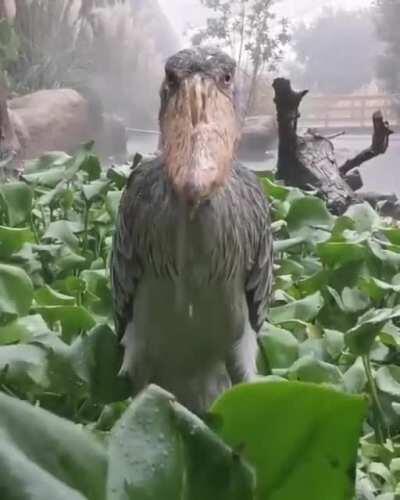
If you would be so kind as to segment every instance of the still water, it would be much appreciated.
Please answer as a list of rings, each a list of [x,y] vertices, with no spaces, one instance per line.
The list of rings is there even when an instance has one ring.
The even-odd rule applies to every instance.
[[[381,155],[370,161],[364,164],[360,168],[364,183],[364,190],[369,191],[374,191],[382,193],[396,193],[400,198],[400,133],[391,137],[391,142],[388,150],[385,155]],[[334,143],[339,164],[343,163],[346,159],[358,153],[370,145],[371,137],[367,135],[345,135],[335,139]],[[129,142],[129,152],[132,153],[138,152],[150,154],[156,150],[159,136],[151,134],[133,135]],[[255,162],[243,162],[250,168],[256,170],[262,170],[273,169],[276,164],[277,151],[271,151],[271,157],[265,161]]]

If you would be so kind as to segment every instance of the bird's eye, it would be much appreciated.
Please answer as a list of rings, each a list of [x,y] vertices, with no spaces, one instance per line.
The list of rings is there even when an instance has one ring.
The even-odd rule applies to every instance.
[[[232,81],[232,75],[230,73],[226,73],[223,78],[223,82],[227,85],[229,85]]]
[[[167,71],[166,72],[166,80],[169,86],[176,86],[178,83],[178,76],[173,71],[169,70]]]

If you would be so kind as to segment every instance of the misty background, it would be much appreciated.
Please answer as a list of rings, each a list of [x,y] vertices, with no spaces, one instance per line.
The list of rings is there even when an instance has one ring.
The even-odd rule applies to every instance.
[[[271,83],[276,76],[284,76],[291,79],[295,88],[309,88],[310,96],[365,95],[389,95],[394,108],[400,107],[400,2],[395,0],[96,0],[2,0],[2,6],[14,1],[16,8],[15,22],[11,28],[2,19],[0,27],[0,68],[7,86],[15,96],[43,88],[74,87],[90,98],[92,103],[122,120],[129,130],[144,131],[131,136],[130,150],[138,149],[148,153],[157,147],[158,135],[146,132],[156,131],[160,88],[165,61],[171,54],[186,46],[213,43],[228,51],[237,59],[241,110],[244,117],[269,117],[262,123],[272,123],[275,113]],[[390,181],[390,187],[399,185],[399,175],[395,165],[399,153],[394,142],[389,154],[365,167],[366,176],[377,189],[388,185],[387,179],[395,176],[396,182]],[[367,135],[338,140],[338,145],[343,154],[367,146],[370,139]],[[386,175],[382,176],[375,166],[379,160],[384,165]],[[275,147],[268,142],[266,149]]]

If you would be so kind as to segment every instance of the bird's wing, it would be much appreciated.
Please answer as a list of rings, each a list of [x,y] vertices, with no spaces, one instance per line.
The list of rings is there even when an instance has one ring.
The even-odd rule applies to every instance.
[[[246,296],[249,313],[249,317],[250,323],[254,331],[258,333],[267,317],[267,310],[269,303],[272,290],[273,278],[273,247],[271,223],[269,205],[265,195],[255,174],[249,171],[250,177],[247,181],[248,189],[250,193],[250,203],[252,214],[250,226],[252,227],[251,236],[248,240],[251,248],[252,260],[251,268],[246,277]]]
[[[138,238],[140,234],[141,218],[146,207],[143,201],[144,168],[152,168],[147,164],[141,164],[132,171],[122,196],[114,236],[110,264],[114,317],[116,332],[119,338],[123,337],[126,328],[133,316],[133,305],[136,290],[141,277],[143,268],[138,249]]]

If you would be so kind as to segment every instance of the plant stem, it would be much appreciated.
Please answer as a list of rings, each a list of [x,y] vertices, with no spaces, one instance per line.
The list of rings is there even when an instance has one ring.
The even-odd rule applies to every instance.
[[[387,434],[387,430],[385,421],[383,408],[382,408],[377,388],[372,371],[370,360],[368,354],[361,357],[363,362],[365,372],[367,377],[372,401],[375,425],[374,428],[376,440],[381,444],[384,444]]]
[[[31,229],[34,237],[35,242],[38,246],[40,244],[40,240],[39,236],[38,231],[34,222],[32,214],[31,214],[29,218],[30,224]]]
[[[89,216],[89,212],[90,204],[87,202],[85,202],[84,217],[84,226],[83,245],[83,253],[85,254],[88,248],[88,236]]]
[[[265,348],[261,339],[259,335],[257,335],[257,342],[261,357],[262,357],[263,362],[265,369],[265,375],[267,376],[272,375],[272,369]]]

